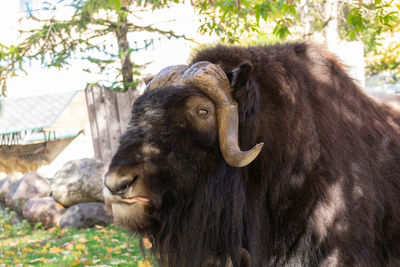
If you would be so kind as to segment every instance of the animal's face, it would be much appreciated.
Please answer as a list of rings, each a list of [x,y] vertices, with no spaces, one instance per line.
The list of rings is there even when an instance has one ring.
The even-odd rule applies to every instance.
[[[206,168],[205,164],[212,165],[209,161],[223,160],[218,147],[215,107],[210,98],[195,89],[186,86],[161,88],[144,94],[134,104],[130,126],[127,132],[121,137],[120,146],[111,163],[105,182],[105,191],[107,200],[117,223],[127,227],[136,232],[145,232],[155,226],[160,218],[160,212],[165,212],[172,207],[178,196],[181,197],[189,192],[191,187],[200,181],[189,181],[185,178],[196,179],[198,169]]]
[[[172,213],[176,214],[177,201],[187,201],[189,206],[195,194],[201,194],[201,188],[205,188],[213,176],[228,164],[238,167],[246,165],[253,160],[261,148],[257,147],[247,152],[240,151],[237,141],[238,121],[237,108],[231,97],[221,90],[220,85],[227,87],[224,91],[230,92],[230,84],[224,72],[222,80],[210,81],[208,76],[204,77],[196,73],[194,82],[162,86],[147,92],[135,101],[133,108],[129,129],[120,139],[120,146],[111,163],[109,171],[105,178],[105,192],[107,207],[112,211],[115,221],[135,232],[142,233],[153,232],[158,226],[160,221]],[[209,92],[210,87],[218,92]],[[212,88],[216,83],[218,88]]]

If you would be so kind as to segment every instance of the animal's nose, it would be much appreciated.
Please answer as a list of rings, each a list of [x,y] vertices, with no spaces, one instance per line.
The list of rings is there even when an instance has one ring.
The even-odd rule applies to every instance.
[[[139,176],[138,175],[124,176],[122,177],[114,173],[110,173],[112,174],[106,174],[104,181],[104,184],[107,189],[114,195],[122,195],[126,192]]]

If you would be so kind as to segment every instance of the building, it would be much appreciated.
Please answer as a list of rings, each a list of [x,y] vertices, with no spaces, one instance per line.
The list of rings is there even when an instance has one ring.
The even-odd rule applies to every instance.
[[[72,159],[92,156],[91,141],[90,132],[85,131],[89,123],[85,95],[83,91],[70,91],[68,92],[57,92],[52,94],[31,96],[18,98],[7,98],[2,101],[2,109],[0,113],[0,172],[19,172],[24,173],[30,171],[39,171],[41,168],[43,176],[50,176],[67,161]],[[85,145],[80,144],[80,149],[76,149],[75,153],[68,153],[67,147],[77,143],[88,143]]]

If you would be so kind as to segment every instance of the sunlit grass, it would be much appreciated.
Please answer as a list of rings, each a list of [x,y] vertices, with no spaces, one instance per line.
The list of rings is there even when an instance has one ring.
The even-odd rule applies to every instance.
[[[58,227],[43,229],[40,225],[32,226],[25,221],[17,225],[12,225],[9,223],[10,215],[0,218],[0,267],[5,266],[81,266],[108,266],[112,265],[145,267],[150,266],[149,262],[145,261],[140,251],[137,238],[133,237],[126,232],[112,225],[106,227],[102,226],[97,226],[87,229],[62,228]]]

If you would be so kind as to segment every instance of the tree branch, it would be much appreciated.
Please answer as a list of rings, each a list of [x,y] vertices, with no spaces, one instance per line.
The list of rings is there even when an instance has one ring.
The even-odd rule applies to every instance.
[[[190,41],[196,44],[201,44],[194,40],[195,39],[190,38],[183,34],[176,34],[175,32],[171,31],[164,30],[150,26],[151,25],[145,26],[141,26],[130,24],[129,23],[129,27],[130,31],[142,31],[153,32],[168,36],[168,37],[172,37],[177,38],[177,39],[182,38],[186,40]]]

